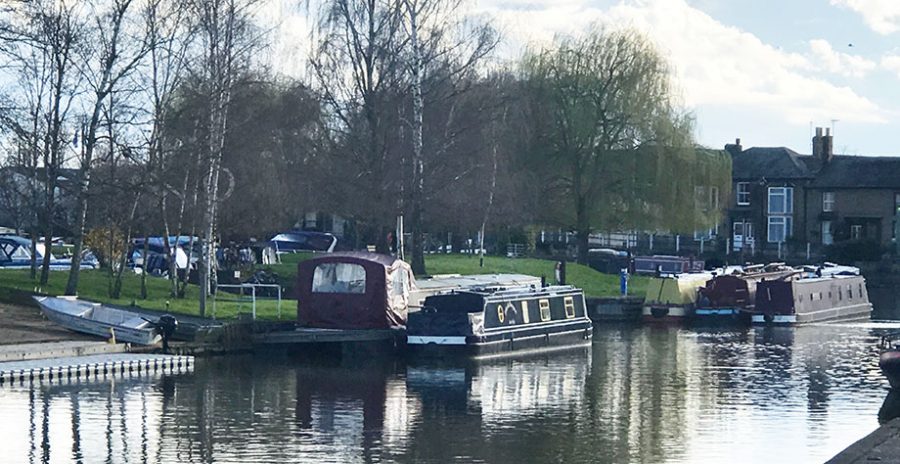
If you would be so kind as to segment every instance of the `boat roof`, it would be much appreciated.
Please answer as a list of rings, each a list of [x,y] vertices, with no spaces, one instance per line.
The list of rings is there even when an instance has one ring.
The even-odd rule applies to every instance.
[[[522,274],[491,274],[461,275],[455,274],[453,275],[436,275],[429,279],[416,280],[416,285],[421,290],[435,290],[476,287],[506,287],[540,285],[541,278]]]

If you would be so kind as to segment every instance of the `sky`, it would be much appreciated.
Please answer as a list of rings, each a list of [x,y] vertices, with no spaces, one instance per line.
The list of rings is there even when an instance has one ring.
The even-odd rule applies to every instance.
[[[556,35],[579,35],[595,24],[610,27],[632,27],[644,32],[670,61],[680,102],[696,117],[696,140],[704,146],[720,148],[740,137],[743,146],[785,146],[802,153],[810,153],[811,127],[833,127],[835,152],[858,155],[900,155],[900,142],[893,138],[900,128],[900,0],[471,0],[463,4],[468,13],[494,25],[505,38],[499,50],[499,59],[515,60],[527,47],[548,46]],[[272,52],[280,57],[276,66],[296,68],[308,48],[308,18],[284,0],[269,13],[279,26]]]

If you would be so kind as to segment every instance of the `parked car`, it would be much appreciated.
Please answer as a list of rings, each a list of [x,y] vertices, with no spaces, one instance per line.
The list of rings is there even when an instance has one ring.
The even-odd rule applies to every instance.
[[[333,252],[338,243],[338,239],[334,235],[327,233],[308,231],[290,231],[278,234],[269,240],[270,245],[279,253],[290,253],[306,251],[321,252]]]
[[[167,273],[169,268],[163,237],[151,237],[147,238],[137,238],[133,240],[129,258],[129,266],[139,272],[147,272],[154,275],[163,275]],[[183,270],[194,267],[200,258],[199,239],[195,237],[193,242],[195,247],[193,253],[189,253],[189,248],[191,244],[191,237],[169,237],[169,245],[175,258],[176,269]],[[143,256],[146,240],[147,256]]]

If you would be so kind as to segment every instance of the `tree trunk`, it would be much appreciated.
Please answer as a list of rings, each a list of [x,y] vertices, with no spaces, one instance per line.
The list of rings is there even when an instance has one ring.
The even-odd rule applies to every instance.
[[[590,232],[590,225],[586,205],[584,199],[579,199],[576,206],[576,228],[577,250],[577,263],[586,265],[588,261],[589,238]]]
[[[424,106],[422,73],[423,71],[422,52],[418,35],[418,1],[408,1],[407,5],[409,10],[411,43],[413,51],[413,62],[412,67],[413,79],[412,83],[413,103],[412,107],[413,113],[412,121],[413,143],[413,185],[410,205],[411,209],[410,222],[412,235],[411,266],[414,273],[420,275],[426,275],[426,268],[424,258],[424,248],[423,205],[424,198],[423,117]]]

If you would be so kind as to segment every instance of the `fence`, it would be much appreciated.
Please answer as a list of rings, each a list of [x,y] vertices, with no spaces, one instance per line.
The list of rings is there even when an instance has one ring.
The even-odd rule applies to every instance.
[[[264,297],[257,292],[257,289],[262,289],[271,288],[277,290],[277,317],[281,320],[282,313],[281,309],[282,301],[282,286],[275,284],[261,284],[245,283],[243,284],[220,284],[216,286],[216,291],[213,298],[212,315],[214,319],[216,316],[216,307],[221,295],[234,295],[234,298],[223,300],[241,303],[250,302],[252,310],[252,318],[255,320],[257,316],[257,301],[262,299],[269,300],[272,298]],[[237,294],[229,292],[220,292],[219,289],[239,289]],[[250,290],[250,295],[246,294],[244,290]]]

